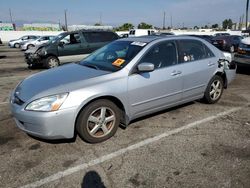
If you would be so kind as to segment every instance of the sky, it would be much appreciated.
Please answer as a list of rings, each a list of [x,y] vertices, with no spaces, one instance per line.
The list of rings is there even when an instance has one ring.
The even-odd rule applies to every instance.
[[[64,10],[67,9],[68,25],[79,24],[93,24],[101,22],[107,25],[118,26],[128,22],[137,26],[139,23],[144,22],[162,28],[164,11],[166,12],[166,26],[170,26],[172,14],[172,22],[174,27],[186,26],[188,27],[210,25],[217,23],[221,24],[224,19],[231,18],[235,22],[239,22],[240,17],[245,13],[246,0],[87,0],[8,0],[0,0],[0,21],[10,21],[9,8],[11,9],[13,20],[19,22],[33,23],[36,22],[45,22],[64,23]]]

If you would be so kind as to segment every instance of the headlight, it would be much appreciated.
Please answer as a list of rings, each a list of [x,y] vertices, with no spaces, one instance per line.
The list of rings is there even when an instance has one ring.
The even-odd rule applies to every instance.
[[[43,47],[37,51],[37,54],[42,55],[40,56],[44,56],[47,55],[47,51],[46,51],[45,47]]]
[[[68,95],[68,93],[63,93],[65,94],[60,94],[46,97],[35,100],[30,103],[26,106],[25,110],[30,111],[40,111],[44,112],[57,111],[61,106],[67,97]]]

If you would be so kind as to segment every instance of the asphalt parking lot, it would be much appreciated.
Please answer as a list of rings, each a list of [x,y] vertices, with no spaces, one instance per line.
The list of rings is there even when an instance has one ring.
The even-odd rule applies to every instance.
[[[37,72],[45,70],[39,69],[30,71],[24,61],[23,54],[19,49],[10,49],[6,46],[0,46],[0,187],[120,187],[238,187],[250,187],[250,68],[240,68],[236,78],[224,92],[222,98],[217,104],[211,105],[204,104],[198,101],[167,110],[135,121],[125,130],[119,129],[115,136],[104,143],[96,144],[89,144],[83,141],[78,137],[72,140],[49,141],[41,140],[31,137],[17,129],[8,108],[8,97],[11,90],[24,78]]]

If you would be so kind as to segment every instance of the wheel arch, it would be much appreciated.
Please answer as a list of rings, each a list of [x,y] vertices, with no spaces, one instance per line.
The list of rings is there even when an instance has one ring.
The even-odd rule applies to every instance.
[[[124,105],[121,101],[121,100],[114,96],[110,95],[106,95],[104,96],[100,96],[92,99],[85,103],[80,109],[80,111],[79,109],[75,118],[74,126],[75,132],[76,130],[77,119],[78,119],[80,114],[84,109],[86,106],[93,102],[97,100],[104,99],[108,100],[112,102],[120,109],[121,115],[121,121],[120,125],[125,128],[128,124],[129,123],[129,119],[127,115],[126,110]]]
[[[215,75],[220,76],[223,80],[223,86],[226,90],[228,84],[227,83],[227,78],[225,73],[223,72],[216,72]]]

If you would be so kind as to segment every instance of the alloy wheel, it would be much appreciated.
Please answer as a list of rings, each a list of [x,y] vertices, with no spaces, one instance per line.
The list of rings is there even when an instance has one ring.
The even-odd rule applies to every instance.
[[[89,116],[87,122],[87,129],[90,135],[97,138],[104,137],[109,134],[112,130],[115,124],[116,119],[115,114],[113,110],[107,107],[101,107],[99,108],[94,110]]]

